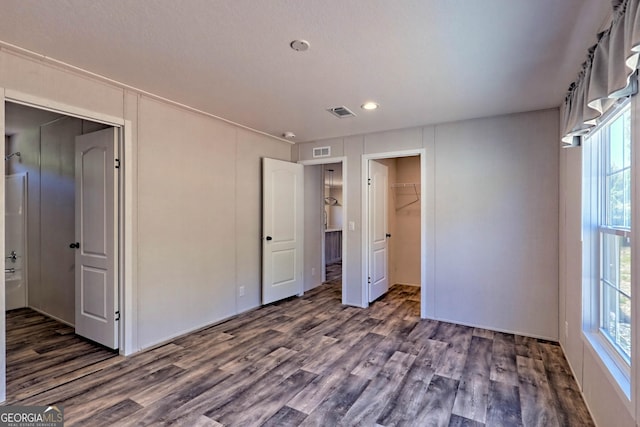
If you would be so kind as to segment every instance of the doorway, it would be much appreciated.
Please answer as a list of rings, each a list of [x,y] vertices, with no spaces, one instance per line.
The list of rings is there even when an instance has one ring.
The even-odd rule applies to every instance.
[[[86,146],[76,145],[76,137],[88,138],[106,132],[112,135],[112,148],[119,150],[119,131],[113,126],[11,102],[5,102],[5,284],[6,310],[20,311],[11,315],[12,322],[6,321],[7,329],[17,327],[16,318],[43,319],[43,325],[52,321],[60,325],[58,331],[73,331],[89,339],[117,349],[118,325],[114,313],[110,323],[115,340],[107,341],[84,330],[76,312],[89,313],[92,318],[99,319],[99,310],[91,310],[101,306],[99,289],[108,287],[99,269],[82,260],[78,261],[78,253],[90,254],[92,258],[98,258],[99,252],[85,234],[96,229],[90,224],[100,218],[110,218],[111,224],[117,224],[118,185],[114,179],[110,183],[113,203],[104,206],[86,199],[89,194],[96,194],[94,190],[88,191],[89,183],[85,180],[79,191],[78,180],[88,178],[86,169],[95,169],[97,162],[89,167]],[[116,293],[111,298],[118,312],[117,253],[112,249],[111,287]],[[106,177],[114,166],[113,159],[103,162]],[[79,281],[84,285],[82,293],[85,299],[78,299],[76,285]],[[7,378],[12,379],[10,353],[7,359]],[[77,212],[88,212],[86,206],[101,206],[79,217]],[[110,235],[117,240],[117,230],[112,226]],[[94,157],[106,156],[93,149]],[[9,354],[14,348],[8,341],[7,349]],[[80,241],[84,242],[85,250],[80,251]],[[78,147],[85,147],[78,157]],[[109,233],[98,232],[108,239]],[[77,204],[82,199],[84,209]],[[112,246],[120,246],[116,241]]]
[[[403,152],[383,153],[363,156],[363,263],[363,306],[367,306],[385,293],[392,285],[416,287],[420,290],[420,307],[421,317],[426,318],[427,285],[426,280],[427,257],[426,248],[426,199],[430,195],[425,193],[426,172],[424,150],[412,150]]]
[[[322,198],[322,202],[324,210],[322,227],[323,229],[323,261],[324,270],[323,283],[330,282],[335,282],[341,284],[342,276],[342,261],[343,247],[342,243],[344,231],[343,208],[345,202],[343,195],[342,163],[332,163],[323,165],[322,170],[323,191]]]
[[[347,178],[347,157],[333,157],[328,158],[300,161],[304,168],[305,192],[304,196],[305,212],[304,226],[305,238],[304,259],[305,257],[304,292],[308,291],[325,283],[331,283],[339,289],[341,302],[345,304],[346,271],[348,263],[346,251],[348,234],[347,230],[350,226],[346,221],[348,209]]]

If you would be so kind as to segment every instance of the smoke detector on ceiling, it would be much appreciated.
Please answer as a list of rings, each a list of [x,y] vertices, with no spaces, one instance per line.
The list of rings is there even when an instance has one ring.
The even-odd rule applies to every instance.
[[[354,113],[346,107],[344,106],[338,106],[336,107],[332,107],[327,109],[327,111],[339,118],[355,117],[357,115]]]
[[[293,132],[289,131],[282,133],[282,137],[286,139],[292,139],[296,137],[296,136]]]
[[[308,50],[310,47],[310,43],[305,40],[294,40],[290,43],[290,47],[294,50],[299,52],[303,52]]]

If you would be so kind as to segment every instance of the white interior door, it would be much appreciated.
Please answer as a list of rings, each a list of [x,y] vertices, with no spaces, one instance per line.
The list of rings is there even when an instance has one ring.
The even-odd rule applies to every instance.
[[[369,196],[368,215],[369,229],[368,233],[369,249],[368,275],[369,289],[369,302],[372,302],[388,291],[389,286],[388,269],[388,229],[388,167],[377,161],[369,160]]]
[[[76,242],[70,243],[75,249],[75,323],[76,333],[113,349],[118,348],[118,293],[116,267],[116,238],[115,221],[117,204],[116,199],[116,180],[114,151],[117,141],[116,128],[109,128],[103,130],[76,137],[75,146],[75,228]]]
[[[304,192],[304,167],[299,164],[264,158],[263,163],[263,274],[262,282],[263,294],[263,305],[295,295],[303,294],[303,268]]]

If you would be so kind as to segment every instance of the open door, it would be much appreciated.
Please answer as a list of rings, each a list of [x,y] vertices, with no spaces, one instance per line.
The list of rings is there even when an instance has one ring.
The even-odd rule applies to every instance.
[[[368,276],[369,290],[369,302],[372,302],[387,292],[389,287],[388,268],[388,238],[392,236],[388,232],[388,167],[377,161],[369,160],[369,197],[368,201],[369,217],[368,238],[369,244]]]
[[[76,242],[72,242],[70,246],[75,249],[75,323],[76,333],[112,349],[118,349],[118,289],[116,269],[117,251],[115,221],[117,211],[115,161],[114,151],[117,141],[117,135],[115,127],[76,137],[75,148],[75,228]]]
[[[304,170],[302,165],[273,159],[263,158],[263,268],[262,287],[263,305],[292,296],[303,294],[303,266],[304,194]]]

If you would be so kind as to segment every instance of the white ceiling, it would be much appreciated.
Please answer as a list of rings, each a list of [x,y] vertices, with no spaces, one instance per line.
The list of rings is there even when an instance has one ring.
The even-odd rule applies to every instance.
[[[302,141],[553,107],[560,105],[569,84],[574,79],[610,9],[610,1],[597,0],[255,0],[55,0],[1,0],[0,40],[68,63],[276,136],[290,130]],[[338,119],[324,109],[344,104],[358,114],[356,118]],[[306,52],[294,52],[288,44],[297,38],[308,40],[312,47]],[[360,105],[368,99],[382,104],[376,112],[361,111]]]

